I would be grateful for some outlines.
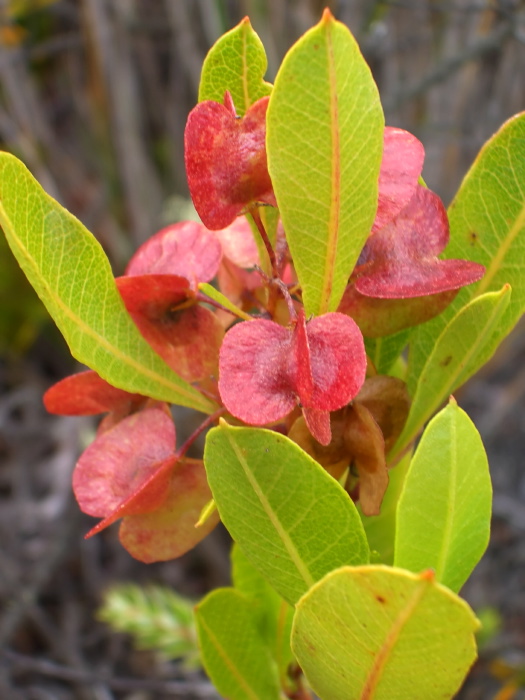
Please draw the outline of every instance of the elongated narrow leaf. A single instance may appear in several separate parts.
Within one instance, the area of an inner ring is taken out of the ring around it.
[[[434,582],[431,572],[415,575],[403,570],[380,566],[345,567],[329,574],[306,594],[297,605],[292,635],[292,648],[315,693],[327,700],[443,700],[453,697],[476,657],[475,631],[480,625],[468,605],[447,589]]]
[[[481,281],[462,290],[449,308],[441,315],[418,329],[412,339],[409,369],[409,386],[413,394],[425,361],[441,331],[459,309],[472,299],[486,292],[499,290],[506,282],[512,286],[512,298],[494,333],[495,337],[491,345],[495,348],[514,326],[525,310],[525,113],[521,113],[506,122],[481,150],[461,186],[449,209],[450,241],[445,253],[446,258],[464,258],[486,265],[487,272]]]
[[[294,661],[290,646],[290,636],[294,610],[271,586],[268,582],[250,562],[237,545],[233,546],[231,557],[232,565],[232,577],[235,589],[242,593],[253,602],[259,629],[267,643],[272,655],[276,662],[281,676],[285,677],[290,663]]]
[[[492,356],[499,340],[494,330],[499,324],[508,306],[512,290],[507,286],[500,291],[486,293],[474,299],[461,309],[439,336],[422,369],[409,415],[403,431],[391,455],[392,459],[405,449],[407,445],[415,439],[425,423],[448,397],[453,392],[470,377]]]
[[[344,564],[364,563],[368,561],[368,547],[358,513],[352,501],[336,481],[317,463],[288,438],[270,431],[252,428],[234,428],[221,420],[221,425],[208,433],[204,457],[209,483],[223,522],[246,556],[285,599],[292,604],[315,582],[331,570]]]
[[[270,94],[272,86],[263,80],[267,67],[267,60],[264,48],[258,36],[252,28],[249,18],[245,17],[237,26],[219,38],[208,53],[203,65],[199,89],[199,101],[210,100],[222,103],[226,89],[231,93],[238,116],[243,116],[249,106],[259,99]]]
[[[355,263],[371,229],[377,207],[378,179],[383,143],[383,117],[377,89],[369,69],[348,29],[340,23],[326,10],[320,23],[305,34],[287,54],[277,75],[267,114],[267,143],[268,165],[288,241],[301,286],[307,313],[319,315],[336,309]]]
[[[10,154],[0,153],[0,221],[9,244],[20,265],[64,336],[74,357],[94,370],[107,381],[118,388],[193,408],[208,413],[213,412],[213,405],[196,390],[168,368],[143,339],[126,311],[115,284],[109,263],[99,243],[77,219],[46,194],[24,165]]]
[[[195,612],[201,656],[205,669],[219,692],[231,700],[277,700],[281,698],[276,667],[271,657],[269,649],[258,628],[254,604],[239,592],[231,588],[216,589],[196,606]]]
[[[398,505],[394,565],[416,572],[429,568],[435,570],[436,580],[457,593],[483,554],[489,541],[492,491],[487,459],[479,433],[465,412],[452,400],[427,426],[410,466]]]

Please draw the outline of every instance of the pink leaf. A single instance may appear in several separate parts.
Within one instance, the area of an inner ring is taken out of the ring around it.
[[[185,278],[190,282],[190,286],[194,289],[199,282],[207,282],[216,275],[222,255],[221,245],[213,233],[197,222],[187,221],[168,226],[154,235],[139,248],[132,258],[126,270],[126,275],[130,276],[150,274],[163,275],[174,275]]]
[[[187,381],[192,382],[216,375],[219,349],[224,333],[222,324],[213,312],[194,303],[186,279],[169,275],[144,275],[140,276],[117,278],[116,282],[127,309],[144,338],[172,369]]]
[[[424,160],[424,147],[418,139],[408,132],[398,128],[386,127],[384,133],[384,147],[379,178],[379,185],[378,208],[373,226],[372,233],[376,232],[394,219],[412,198],[416,191]]]
[[[366,296],[384,299],[410,298],[436,294],[456,289],[479,280],[484,275],[484,267],[476,263],[462,260],[440,260],[436,257],[447,245],[449,236],[448,221],[445,209],[438,196],[426,188],[418,186],[416,193],[409,203],[393,221],[369,238],[362,252],[352,278],[357,291]]]
[[[219,520],[218,513],[213,513],[202,526],[195,527],[202,510],[212,497],[207,481],[203,464],[201,460],[184,459],[177,463],[176,467],[172,470],[167,495],[162,505],[153,512],[126,516],[120,527],[119,537],[122,544],[133,557],[146,563],[169,560],[180,556],[190,550],[199,542],[215,527]]]
[[[185,133],[185,164],[190,192],[196,209],[205,225],[211,229],[223,229],[253,204],[260,202],[276,205],[271,182],[268,172],[265,142],[266,130],[266,113],[269,97],[263,97],[252,105],[241,119],[237,118],[230,103],[222,104],[211,101],[203,101],[194,108],[188,118]]]
[[[84,452],[77,463],[73,476],[73,488],[81,510],[90,515],[105,518],[110,515],[133,496],[141,494],[140,506],[144,509],[152,509],[158,506],[160,497],[158,483],[152,485],[153,502],[149,502],[146,486],[152,484],[151,480],[159,470],[164,474],[166,462],[173,458],[175,447],[175,427],[171,418],[164,410],[157,408],[142,410],[126,418],[111,429],[99,436]],[[135,502],[134,513],[138,509]]]
[[[259,320],[237,324],[226,334],[220,353],[219,389],[223,402],[230,413],[248,424],[262,425],[276,421],[285,416],[298,404],[307,409],[311,409],[309,422],[321,426],[318,431],[322,439],[327,440],[326,418],[318,413],[336,410],[347,404],[358,392],[365,378],[366,358],[362,336],[353,320],[342,314],[330,313],[305,323],[303,311],[293,327],[285,328],[271,321]]]

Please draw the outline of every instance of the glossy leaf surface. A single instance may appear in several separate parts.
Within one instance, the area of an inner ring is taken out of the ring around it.
[[[459,311],[435,342],[422,370],[406,425],[394,449],[394,454],[399,454],[408,444],[414,440],[426,422],[453,391],[463,384],[475,371],[487,361],[494,352],[497,339],[494,332],[508,306],[512,291],[507,285],[499,292],[490,292],[476,298]]]
[[[219,38],[208,53],[203,64],[199,89],[199,102],[207,100],[222,102],[226,90],[230,91],[239,116],[244,115],[248,108],[259,99],[270,94],[272,86],[263,79],[267,68],[267,61],[265,51],[261,41],[251,25],[249,18],[245,17],[237,26]]]
[[[437,581],[458,592],[483,554],[489,541],[492,491],[487,459],[479,433],[465,412],[463,412],[452,398],[447,407],[434,417],[427,427],[412,460],[398,505],[394,565],[416,572],[429,568],[434,570]]]
[[[204,600],[195,607],[195,614],[202,660],[208,674],[221,695],[232,700],[280,700],[279,681],[276,667],[271,657],[270,651],[258,627],[254,604],[240,592],[231,588],[222,588],[209,593]]]
[[[368,561],[368,548],[356,508],[344,490],[319,465],[288,438],[266,430],[231,427],[222,421],[221,426],[208,432],[204,458],[210,486],[223,522],[247,557],[283,597],[292,604],[317,580],[334,568],[345,563],[363,563]]]
[[[307,314],[319,315],[336,309],[355,263],[371,229],[377,208],[378,180],[383,142],[383,116],[376,85],[353,37],[345,26],[336,21],[327,9],[320,23],[306,33],[287,54],[277,75],[267,114],[267,141],[268,165],[291,252],[302,289]]]
[[[0,155],[0,221],[12,250],[25,273],[64,336],[74,357],[94,370],[109,383],[124,390],[191,407],[206,413],[213,412],[213,404],[168,368],[142,338],[127,313],[117,291],[109,263],[100,245],[80,222],[44,192],[22,163],[6,152]]]
[[[441,331],[459,309],[472,299],[486,292],[500,290],[505,283],[512,286],[512,298],[505,313],[494,332],[491,347],[495,348],[510,331],[525,310],[525,186],[525,112],[510,119],[482,148],[449,208],[450,242],[445,252],[446,258],[465,258],[485,265],[487,272],[480,282],[461,291],[455,301],[441,316],[419,328],[412,339],[409,366],[409,386],[413,394],[423,366]]]
[[[403,570],[379,566],[344,567],[329,574],[312,588],[297,604],[292,637],[292,647],[303,670],[314,690],[320,697],[332,700],[442,700],[454,695],[476,657],[475,632],[479,624],[468,605],[444,587],[434,582],[431,572],[415,575]]]

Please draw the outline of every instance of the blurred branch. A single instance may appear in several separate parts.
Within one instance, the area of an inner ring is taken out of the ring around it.
[[[183,700],[218,700],[219,697],[209,682],[203,680],[199,682],[195,680],[185,681],[180,680],[176,681],[148,680],[113,677],[108,674],[97,672],[77,670],[48,661],[32,658],[7,649],[0,652],[0,658],[9,664],[14,671],[31,672],[65,681],[85,684],[102,683],[115,690],[136,692],[141,691],[146,691],[169,694],[171,697]]]
[[[401,89],[394,95],[385,99],[383,103],[386,110],[394,110],[398,108],[404,103],[426,92],[433,86],[446,80],[468,63],[479,59],[488,53],[501,48],[505,41],[513,35],[513,28],[509,22],[505,22],[487,36],[481,38],[468,47],[461,53],[444,60],[424,76],[421,80],[405,89]]]
[[[143,112],[126,24],[129,3],[108,3],[104,0],[83,0],[88,34],[95,59],[95,70],[99,70],[108,109],[112,137],[116,153],[116,164],[123,187],[124,203],[128,215],[134,245],[138,246],[152,233],[161,207],[162,195],[158,178],[147,152],[143,135]],[[110,15],[110,4],[115,16]]]

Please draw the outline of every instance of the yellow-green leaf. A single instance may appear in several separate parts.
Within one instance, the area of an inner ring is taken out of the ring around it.
[[[199,101],[210,100],[222,103],[226,89],[231,93],[238,115],[242,116],[255,101],[271,93],[272,86],[263,80],[267,67],[267,59],[262,42],[251,26],[249,18],[245,17],[237,26],[219,38],[208,53],[203,64],[199,89]]]
[[[368,67],[348,29],[325,10],[320,23],[306,33],[287,54],[276,77],[267,113],[267,142],[268,166],[287,238],[301,286],[307,314],[319,315],[336,309],[353,268],[372,226],[377,206],[378,177],[382,153],[384,122],[378,91]]]
[[[74,357],[96,371],[111,384],[119,388],[210,413],[214,410],[214,405],[175,373],[156,355],[140,334],[127,312],[117,290],[108,260],[100,244],[78,220],[46,193],[21,162],[8,153],[0,153],[0,222],[10,246],[21,267],[62,333]]]
[[[196,606],[195,612],[201,656],[205,669],[219,692],[231,700],[280,700],[279,681],[276,667],[271,656],[270,651],[258,628],[258,622],[254,604],[238,591],[231,588],[222,588],[214,591]]]
[[[411,345],[408,380],[412,394],[415,390],[422,368],[440,333],[453,316],[469,301],[484,293],[499,290],[507,283],[512,287],[512,299],[494,331],[493,350],[512,329],[525,310],[525,111],[508,120],[482,148],[449,208],[450,230],[450,242],[445,252],[445,258],[464,258],[486,265],[487,272],[480,282],[461,290],[454,302],[442,315],[418,328],[411,339]]]
[[[437,581],[458,593],[489,544],[492,491],[487,459],[480,435],[467,414],[452,400],[427,426],[409,468],[398,504],[394,565],[416,572],[429,568],[434,570]]]
[[[315,692],[324,700],[443,700],[454,697],[476,656],[475,632],[479,624],[469,606],[449,590],[433,581],[432,572],[416,575],[400,569],[371,565],[359,567],[345,567],[330,573],[301,598],[297,605],[292,635],[292,648],[301,667]]]
[[[272,431],[255,428],[235,428],[222,421],[220,426],[211,430],[207,436],[204,458],[209,483],[223,523],[246,556],[286,601],[293,604],[315,582],[331,570],[344,564],[368,563],[369,551],[362,525],[354,504],[339,484],[314,460],[288,438]]]

